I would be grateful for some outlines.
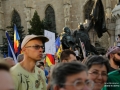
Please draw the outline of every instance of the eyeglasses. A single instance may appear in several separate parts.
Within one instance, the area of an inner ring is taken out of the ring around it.
[[[60,85],[72,85],[78,90],[82,90],[84,88],[85,84],[88,88],[93,89],[94,85],[94,82],[92,80],[88,80],[84,82],[80,80],[77,80],[73,83],[63,83]]]
[[[104,78],[106,78],[108,76],[107,73],[103,73],[99,74],[99,72],[88,72],[88,73],[93,75],[93,77],[98,77],[100,75]]]
[[[39,48],[44,49],[44,46],[42,45],[36,45],[34,46],[27,46],[24,48],[28,48],[32,47],[37,50],[41,49]]]

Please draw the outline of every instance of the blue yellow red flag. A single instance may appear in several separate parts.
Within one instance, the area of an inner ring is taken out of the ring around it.
[[[16,25],[14,23],[14,52],[17,53],[18,52],[19,44],[20,37],[19,36]]]

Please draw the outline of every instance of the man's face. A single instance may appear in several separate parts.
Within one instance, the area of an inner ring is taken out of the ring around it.
[[[41,69],[44,70],[44,66],[40,66]]]
[[[120,66],[120,53],[117,53],[113,55],[113,60],[116,65]]]
[[[24,53],[26,57],[36,61],[40,60],[42,57],[43,51],[43,47],[42,49],[43,45],[42,41],[38,40],[39,39],[35,39],[30,41],[25,45],[25,46],[23,50]]]
[[[75,58],[77,57],[72,54],[70,54],[70,57],[69,55],[68,60],[62,60],[62,62],[70,62],[78,60]]]
[[[12,78],[9,72],[2,70],[0,70],[0,90],[15,90],[15,89]]]
[[[86,85],[82,84],[84,83],[88,80],[88,76],[86,71],[82,71],[82,72],[68,76],[67,75],[66,81],[64,87],[65,90],[78,90],[74,85],[75,82],[78,81],[82,82],[80,86],[79,85],[79,90],[90,90],[90,88]],[[80,84],[80,83],[79,82],[79,84]]]
[[[77,57],[72,54],[71,53],[68,59],[68,62],[71,62],[77,60],[76,58]]]

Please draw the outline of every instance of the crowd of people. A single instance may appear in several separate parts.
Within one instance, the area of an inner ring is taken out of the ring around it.
[[[119,68],[120,64],[120,49],[118,46],[114,46],[110,47],[104,56],[98,55],[90,55],[82,60],[77,59],[78,53],[79,53],[76,48],[75,52],[69,49],[66,49],[62,51],[58,62],[58,59],[56,55],[55,60],[56,61],[55,65],[51,65],[50,67],[42,61],[39,61],[42,59],[42,55],[44,50],[44,43],[50,40],[47,37],[40,35],[39,36],[35,35],[27,35],[23,40],[21,45],[22,53],[24,53],[17,56],[18,63],[16,64],[13,59],[14,58],[8,57],[4,58],[0,60],[0,90],[120,90],[120,72]]]

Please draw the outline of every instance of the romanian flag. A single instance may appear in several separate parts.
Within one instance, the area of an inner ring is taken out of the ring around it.
[[[53,65],[54,63],[55,65],[55,61],[53,55],[49,54],[46,54],[45,64],[46,62],[48,65],[49,66]]]
[[[16,25],[14,25],[14,52],[17,53],[18,52],[19,44],[20,37],[19,36]]]

